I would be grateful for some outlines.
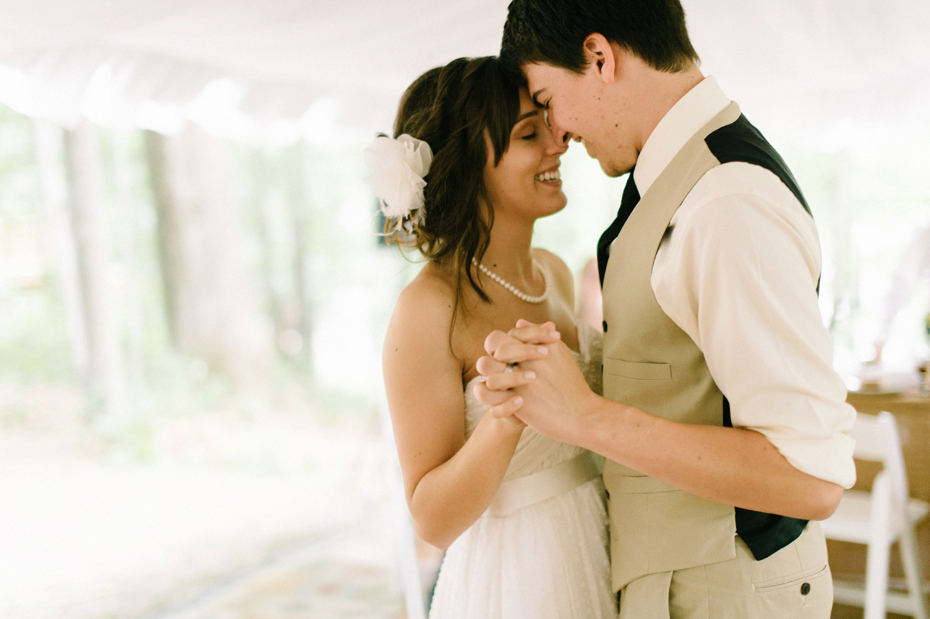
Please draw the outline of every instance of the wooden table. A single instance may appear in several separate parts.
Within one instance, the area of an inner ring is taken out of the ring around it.
[[[847,402],[854,406],[859,412],[873,414],[886,410],[896,415],[930,415],[930,397],[921,395],[915,390],[899,394],[873,394],[858,392],[848,392]]]
[[[861,413],[876,414],[881,411],[891,412],[898,422],[911,496],[930,502],[930,397],[920,395],[916,391],[900,394],[869,394],[850,392],[846,400]],[[845,580],[864,580],[865,556],[865,546],[840,542],[828,541],[831,567],[835,577]],[[917,532],[925,581],[930,577],[930,518],[918,526]],[[881,468],[879,464],[856,461],[858,480],[855,489],[869,490],[876,474]],[[897,547],[894,547],[891,558],[891,574],[894,585],[903,585],[903,572]]]

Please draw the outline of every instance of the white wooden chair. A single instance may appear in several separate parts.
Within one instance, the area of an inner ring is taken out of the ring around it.
[[[877,416],[858,414],[852,435],[856,442],[854,454],[856,459],[881,462],[884,468],[876,477],[870,492],[851,490],[846,491],[836,512],[821,524],[826,538],[868,545],[865,586],[839,581],[834,581],[834,598],[837,602],[864,607],[864,619],[883,619],[888,611],[928,619],[927,599],[922,590],[923,580],[914,526],[926,517],[930,508],[927,503],[910,498],[897,424],[892,414],[883,411]],[[890,547],[895,541],[899,542],[908,589],[907,593],[888,591],[889,557]]]

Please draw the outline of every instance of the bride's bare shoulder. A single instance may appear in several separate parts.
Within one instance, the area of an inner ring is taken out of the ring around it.
[[[447,332],[453,314],[456,297],[455,284],[448,275],[435,265],[431,263],[424,266],[417,275],[401,292],[396,303],[392,323],[409,326],[420,330],[427,329],[432,330],[436,329]]]
[[[446,272],[434,264],[428,262],[417,275],[402,291],[400,297],[409,303],[415,303],[419,305],[438,306],[434,309],[440,310],[444,307],[448,307],[448,311],[451,313],[451,305],[455,300],[455,283]]]
[[[414,375],[436,381],[440,377],[450,376],[459,382],[461,378],[461,363],[456,360],[449,345],[450,328],[454,310],[455,292],[453,285],[438,272],[428,265],[400,292],[384,341],[383,358],[386,376],[393,376],[398,380],[404,380],[403,376]]]

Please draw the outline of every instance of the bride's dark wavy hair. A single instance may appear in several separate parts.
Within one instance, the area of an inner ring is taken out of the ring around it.
[[[412,83],[402,97],[394,127],[394,138],[407,134],[427,142],[433,153],[424,191],[424,220],[419,224],[409,220],[410,233],[389,235],[388,240],[405,247],[417,249],[428,260],[454,269],[457,274],[456,311],[461,301],[464,283],[463,274],[482,300],[490,301],[470,268],[473,259],[480,262],[488,246],[494,218],[493,206],[488,199],[484,177],[484,169],[489,157],[485,133],[489,135],[494,154],[494,165],[498,164],[509,145],[511,132],[517,120],[520,107],[519,89],[521,82],[519,76],[506,70],[497,57],[458,58],[444,66],[429,70]],[[387,220],[385,232],[394,228],[397,220]]]

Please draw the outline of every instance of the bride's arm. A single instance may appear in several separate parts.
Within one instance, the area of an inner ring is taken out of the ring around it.
[[[465,442],[464,401],[462,387],[462,363],[450,349],[449,332],[455,293],[439,278],[424,277],[423,273],[401,293],[390,324],[383,351],[383,364],[386,390],[403,477],[407,501],[418,535],[427,542],[439,547],[447,547],[485,511],[502,480],[524,426],[516,419],[483,418],[470,438]]]

